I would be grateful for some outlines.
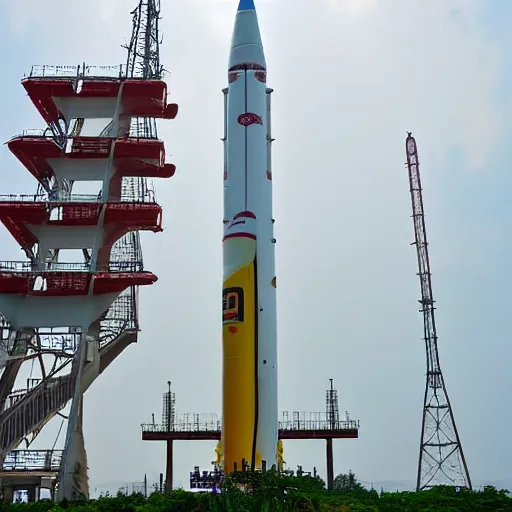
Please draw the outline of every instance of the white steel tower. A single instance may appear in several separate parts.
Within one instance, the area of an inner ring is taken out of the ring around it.
[[[30,98],[48,126],[45,130],[16,136],[8,142],[9,149],[40,184],[35,195],[0,197],[0,220],[23,249],[27,261],[0,263],[0,302],[2,345],[0,388],[0,461],[8,460],[11,452],[24,440],[32,440],[44,425],[72,399],[58,497],[70,499],[88,494],[87,467],[82,430],[82,395],[99,374],[131,343],[137,341],[138,325],[137,303],[139,286],[153,284],[158,278],[144,268],[138,230],[162,231],[162,209],[156,202],[146,178],[169,178],[175,173],[175,165],[165,163],[164,142],[157,137],[154,119],[175,119],[178,105],[167,103],[167,84],[160,78],[140,72],[130,59],[127,66],[95,67],[37,66],[22,83]],[[42,377],[26,389],[11,393],[22,363],[33,359],[40,359]],[[87,183],[98,188],[92,194],[74,193],[74,189]],[[50,355],[56,362],[48,369],[47,360]]]

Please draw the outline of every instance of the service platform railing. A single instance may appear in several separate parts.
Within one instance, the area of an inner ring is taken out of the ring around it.
[[[0,195],[0,203],[57,203],[61,205],[68,203],[102,203],[109,202],[102,199],[101,193],[95,194],[71,194],[65,193],[59,194],[58,192],[55,194],[44,194]],[[156,205],[154,189],[147,185],[143,192],[132,187],[123,186],[120,201],[122,203],[137,203],[152,204]]]
[[[155,424],[157,423],[142,424],[142,431],[147,432],[221,432],[221,422],[215,414],[186,414],[177,415],[173,423],[169,424]]]
[[[106,149],[105,145],[108,139],[117,138],[104,133],[110,125],[107,125],[102,134],[94,136],[72,135],[70,132],[67,136],[65,133],[59,134],[54,133],[51,128],[39,129],[25,129],[9,138],[9,142],[20,138],[53,140],[65,153],[69,153],[73,148],[74,139],[105,139],[102,141],[98,142],[97,151],[105,153]],[[155,133],[146,133],[139,124],[145,119],[153,119],[151,118],[132,118],[131,126],[128,138],[131,141],[146,141],[149,139],[155,141],[160,140]]]
[[[122,64],[108,66],[88,65],[84,63],[80,65],[36,65],[32,66],[30,73],[27,78],[57,78],[62,79],[66,78],[104,80],[121,79],[126,77],[126,66]]]
[[[100,202],[99,194],[94,195],[76,194],[66,195],[65,198],[61,200],[57,199],[50,199],[50,196],[46,194],[27,194],[17,195],[12,194],[8,195],[0,195],[0,203],[8,202],[17,203],[59,203],[59,204],[72,202],[73,203]]]
[[[72,333],[59,331],[53,332],[43,332],[39,329],[35,329],[35,333],[30,342],[26,344],[27,348],[32,352],[47,353],[57,355],[61,357],[70,357],[76,352],[82,335],[81,332]],[[12,356],[16,348],[16,337],[12,336],[3,343],[8,354]],[[33,382],[36,379],[29,379]]]
[[[71,263],[49,262],[42,262],[35,264],[30,262],[8,261],[0,261],[0,272],[28,273],[55,272],[89,272],[91,271],[101,273],[107,272],[110,273],[136,273],[144,271],[142,262],[124,261],[113,261],[106,265],[97,266],[95,270],[92,268],[90,263]]]
[[[283,431],[326,430],[357,430],[359,427],[359,422],[352,419],[332,421],[326,418],[326,413],[300,412],[294,412],[290,420],[286,419],[288,414],[286,411],[282,415],[282,420],[278,422],[278,428]],[[208,415],[186,414],[177,415],[173,423],[169,424],[160,424],[154,423],[142,424],[142,430],[146,432],[158,432],[162,433],[169,432],[219,432],[221,429],[221,420],[214,414]]]
[[[359,422],[348,418],[344,420],[332,419],[324,412],[311,412],[295,411],[291,412],[285,411],[281,413],[281,421],[279,421],[279,429],[284,431],[325,430],[357,430],[359,427]]]
[[[59,470],[62,459],[63,450],[14,450],[6,456],[3,466],[3,471],[36,471],[55,472]]]

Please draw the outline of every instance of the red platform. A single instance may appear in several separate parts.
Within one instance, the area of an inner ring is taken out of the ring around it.
[[[54,98],[66,98],[70,99],[79,98],[117,98],[122,83],[123,87],[121,92],[124,115],[135,117],[148,117],[168,119],[174,119],[178,111],[177,104],[167,104],[167,84],[160,80],[106,79],[80,78],[81,88],[78,93],[75,88],[76,79],[64,78],[25,78],[22,83],[30,98],[44,119],[47,123],[56,122],[62,114],[55,103]]]
[[[116,139],[105,137],[77,137],[72,139],[71,151],[67,152],[59,148],[53,140],[42,136],[36,137],[19,136],[12,139],[7,143],[10,150],[39,182],[43,178],[49,178],[53,176],[54,172],[47,160],[59,158],[72,159],[109,159],[114,141],[114,164],[116,168],[116,174],[124,176],[139,176],[161,178],[172,177],[176,169],[175,165],[165,163],[165,149],[163,140],[130,138],[124,139]]]
[[[103,272],[99,273],[79,272],[65,272],[54,271],[50,272],[0,272],[0,294],[21,294],[25,296],[67,296],[88,295],[92,279],[92,294],[97,295],[111,293],[120,293],[131,286],[150,285],[157,281],[157,277],[151,272],[128,273],[122,272],[117,273]],[[45,279],[44,290],[34,289],[38,278]]]
[[[97,226],[103,206],[105,208],[104,223],[107,228],[108,243],[112,243],[128,232],[135,230],[144,230],[156,232],[162,231],[161,221],[162,209],[159,205],[150,203],[105,203],[57,202],[48,203],[40,202],[32,202],[0,201],[0,220],[20,245],[25,249],[29,249],[38,241],[28,225],[69,226]],[[57,219],[51,221],[51,211],[60,208]]]
[[[279,429],[278,434],[278,438],[282,440],[296,440],[300,439],[304,440],[323,439],[358,439],[358,428],[349,429],[330,429],[318,430],[314,429],[300,430],[295,430]],[[142,430],[142,440],[152,441],[173,440],[221,440],[221,430],[214,431],[203,430],[192,431],[194,430],[185,431],[175,430],[168,432],[157,432]]]

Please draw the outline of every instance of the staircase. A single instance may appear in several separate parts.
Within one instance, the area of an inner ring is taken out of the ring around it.
[[[71,372],[66,375],[43,380],[40,384],[29,390],[0,414],[0,461],[5,459],[8,453],[18,446],[26,437],[40,429],[62,409],[73,398],[76,382],[77,373],[73,365]],[[130,344],[136,341],[137,331],[133,329],[125,329],[99,349],[99,373],[101,374],[116,357]],[[83,391],[84,393],[92,383],[93,379],[82,380]],[[83,373],[85,373],[90,369],[86,366]]]
[[[65,406],[73,398],[76,382],[76,371],[73,367],[69,374],[42,380],[39,384],[20,396],[18,392],[15,401],[11,404],[6,404],[9,394],[13,388],[16,377],[27,353],[28,343],[34,335],[34,331],[19,331],[12,334],[16,338],[8,343],[8,352],[11,357],[16,355],[20,358],[7,361],[0,380],[0,390],[4,390],[4,396],[0,396],[0,458],[0,462],[29,435],[39,430]],[[109,365],[129,344],[136,342],[138,330],[135,287],[131,287],[120,295],[107,311],[101,316],[98,336],[99,356],[99,373],[101,374]],[[112,260],[141,262],[142,257],[138,232],[131,232],[117,242],[112,251]],[[95,376],[82,382],[84,393],[94,380]],[[86,365],[84,373],[89,371]]]
[[[29,392],[0,415],[0,460],[4,460],[8,453],[18,445],[29,434],[44,424],[47,417],[51,416],[63,408],[72,397],[76,380],[76,371],[62,377],[44,381]]]
[[[7,351],[10,357],[17,355],[19,359],[7,359],[0,381],[0,388],[3,392],[0,398],[0,450],[0,461],[4,460],[8,453],[15,448],[29,435],[37,431],[61,410],[73,398],[76,382],[76,372],[73,365],[71,372],[67,375],[45,379],[21,396],[17,395],[16,400],[6,406],[7,399],[13,388],[17,375],[27,353],[29,340],[34,336],[34,330],[12,331],[7,343]],[[129,344],[136,342],[138,330],[136,291],[135,287],[131,287],[120,295],[100,319],[98,338],[99,358],[99,373],[103,372],[108,366]],[[111,262],[132,262],[142,268],[143,262],[139,234],[136,230],[128,233],[115,243],[111,252]],[[137,200],[143,196],[144,180],[139,178],[127,178],[125,186],[125,197],[129,200]],[[82,382],[84,392],[96,377]],[[84,373],[89,369],[86,365]]]

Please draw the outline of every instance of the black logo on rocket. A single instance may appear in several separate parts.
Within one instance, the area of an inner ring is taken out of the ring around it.
[[[223,323],[226,324],[243,322],[244,318],[244,298],[243,289],[239,287],[232,287],[223,289]]]

